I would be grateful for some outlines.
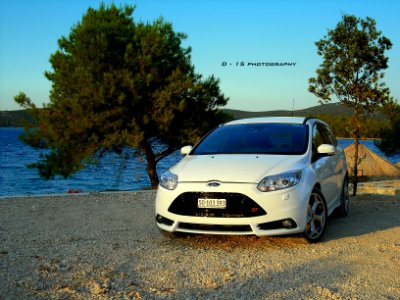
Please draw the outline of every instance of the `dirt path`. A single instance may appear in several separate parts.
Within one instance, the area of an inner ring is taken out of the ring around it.
[[[118,193],[46,197],[0,199],[0,299],[219,299],[400,299],[400,196],[362,195],[351,199],[350,215],[343,219],[331,219],[322,243],[311,245],[298,236],[268,238],[216,236],[191,236],[184,238],[168,238],[160,233],[154,224],[154,192],[141,192],[137,193]]]

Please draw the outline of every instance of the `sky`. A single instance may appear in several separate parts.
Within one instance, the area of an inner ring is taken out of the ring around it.
[[[192,47],[191,57],[196,71],[206,77],[213,75],[219,78],[221,91],[230,99],[226,108],[250,111],[292,110],[292,105],[295,110],[318,105],[318,98],[308,92],[308,79],[315,76],[322,59],[317,53],[315,43],[326,35],[328,30],[334,28],[344,14],[353,14],[358,17],[364,18],[368,16],[376,20],[378,30],[392,41],[394,47],[386,53],[389,58],[389,67],[385,72],[385,82],[395,99],[400,99],[400,35],[398,29],[398,13],[400,9],[400,0],[327,0],[323,1],[273,0],[255,0],[251,1],[239,0],[171,0],[115,1],[104,0],[106,4],[114,3],[118,6],[129,5],[137,5],[132,17],[135,21],[152,22],[161,16],[167,21],[172,23],[175,31],[184,33],[188,36],[183,45]],[[72,27],[80,21],[89,7],[98,8],[101,0],[0,0],[0,110],[15,110],[21,108],[12,100],[21,90],[38,106],[48,103],[51,84],[44,76],[44,71],[52,71],[49,56],[57,50],[57,40],[63,36],[68,36]]]

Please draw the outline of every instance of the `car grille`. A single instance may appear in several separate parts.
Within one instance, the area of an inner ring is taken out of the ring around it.
[[[190,216],[206,217],[233,218],[255,217],[267,214],[254,200],[240,193],[217,193],[191,192],[187,192],[178,196],[173,202],[169,208],[169,212],[181,215]],[[198,208],[197,205],[199,198],[220,199],[226,199],[227,208],[221,209]]]

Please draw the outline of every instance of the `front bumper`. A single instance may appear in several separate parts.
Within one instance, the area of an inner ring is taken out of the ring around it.
[[[203,234],[246,235],[268,236],[298,233],[305,231],[307,209],[309,194],[305,186],[299,184],[291,188],[269,192],[259,192],[256,184],[242,183],[224,183],[217,187],[210,187],[205,183],[179,183],[178,188],[172,191],[159,187],[156,198],[155,213],[157,225],[160,229],[170,232],[181,232]],[[226,199],[228,195],[242,195],[243,197],[228,197],[227,202],[227,207],[240,207],[241,203],[230,206],[230,201],[242,201],[243,205],[249,206],[244,210],[224,213],[223,210],[198,209],[194,207],[197,203],[192,200],[182,200],[181,195],[189,193],[194,198],[197,193],[203,197],[209,193],[214,198],[219,196]],[[180,205],[185,204],[185,209],[177,211],[174,207],[179,198]],[[251,200],[241,200],[242,198]]]

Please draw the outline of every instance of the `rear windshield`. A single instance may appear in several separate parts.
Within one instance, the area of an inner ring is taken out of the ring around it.
[[[200,155],[227,154],[266,154],[289,155],[298,155],[306,152],[307,144],[307,129],[306,125],[300,124],[263,123],[257,124],[245,124],[225,125],[217,128],[205,137],[193,150],[191,154]]]

